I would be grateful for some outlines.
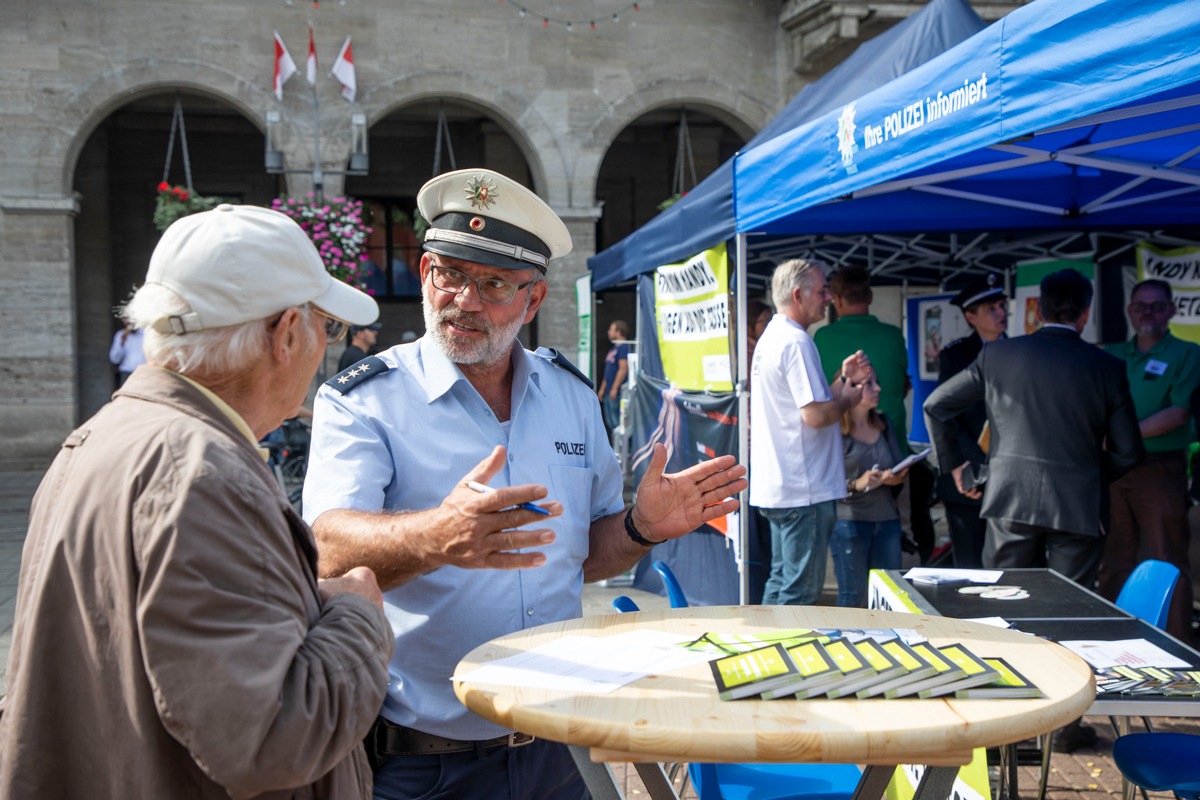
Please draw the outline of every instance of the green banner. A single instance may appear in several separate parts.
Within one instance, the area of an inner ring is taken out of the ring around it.
[[[1171,286],[1177,313],[1170,322],[1170,332],[1182,339],[1200,344],[1200,247],[1187,247],[1165,250],[1146,243],[1140,243],[1137,251],[1138,281],[1152,278],[1167,281]]]
[[[658,338],[664,373],[668,381],[677,388],[690,391],[732,391],[729,344],[728,279],[728,259],[726,247],[723,243],[683,262],[659,267],[655,274],[655,301]]]
[[[593,370],[593,329],[592,306],[593,298],[591,290],[591,273],[587,273],[576,279],[576,296],[578,320],[578,343],[575,363],[584,374],[591,379]]]

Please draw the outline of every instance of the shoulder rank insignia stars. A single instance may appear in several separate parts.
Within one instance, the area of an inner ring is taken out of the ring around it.
[[[388,365],[380,359],[374,356],[369,356],[326,381],[326,384],[343,394],[345,394],[367,380],[388,370]]]

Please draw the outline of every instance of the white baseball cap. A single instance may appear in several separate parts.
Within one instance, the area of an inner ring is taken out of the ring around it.
[[[295,221],[280,212],[256,206],[222,204],[211,210],[182,217],[166,230],[151,256],[146,283],[163,285],[178,294],[192,310],[187,314],[161,317],[148,325],[161,333],[183,333],[229,326],[268,318],[289,308],[310,303],[329,315],[353,325],[369,325],[379,317],[375,299],[329,274],[309,237]]]

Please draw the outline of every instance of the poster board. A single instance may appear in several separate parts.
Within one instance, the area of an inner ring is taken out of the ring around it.
[[[659,348],[664,374],[673,386],[688,391],[732,392],[729,325],[728,286],[729,262],[726,245],[722,243],[679,263],[661,266],[655,272],[655,305]]]
[[[576,279],[575,285],[576,295],[576,304],[578,319],[578,342],[575,363],[588,378],[594,380],[593,371],[594,364],[593,295],[591,291],[591,273],[586,273]],[[631,377],[634,371],[630,370]]]
[[[909,431],[909,441],[916,443],[928,443],[930,438],[926,429],[922,409],[924,402],[936,387],[939,372],[938,357],[942,348],[948,343],[970,334],[971,330],[960,310],[949,302],[956,294],[939,294],[910,298],[906,301],[907,339],[908,356],[912,381],[911,407],[913,411]]]

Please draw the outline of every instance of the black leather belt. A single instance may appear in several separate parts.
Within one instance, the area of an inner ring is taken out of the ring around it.
[[[462,740],[450,739],[394,724],[379,716],[371,731],[369,740],[376,755],[384,757],[394,756],[433,755],[466,752],[480,752],[501,746],[518,747],[533,743],[535,736],[517,732],[487,740]]]

